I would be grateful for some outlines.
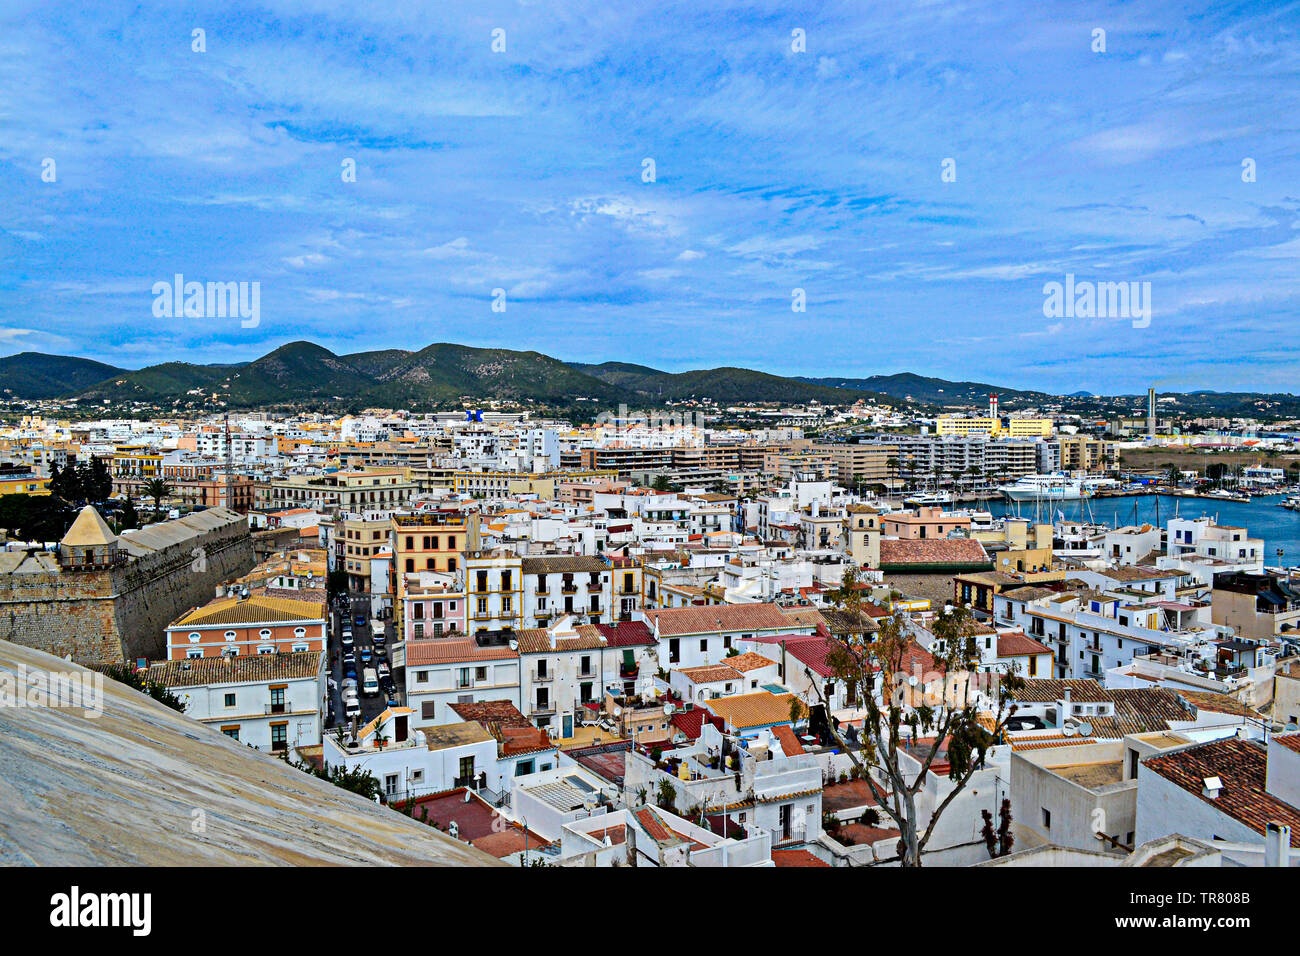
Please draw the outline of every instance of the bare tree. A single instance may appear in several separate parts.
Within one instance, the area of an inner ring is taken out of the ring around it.
[[[1015,711],[1014,696],[1025,684],[1013,669],[979,676],[986,685],[983,716],[971,694],[972,679],[978,671],[979,654],[968,609],[956,608],[937,615],[933,626],[935,653],[924,650],[901,612],[881,620],[879,630],[847,635],[828,655],[827,662],[837,680],[845,681],[849,693],[860,695],[866,713],[860,740],[855,747],[832,725],[831,733],[863,776],[876,803],[900,831],[899,855],[902,866],[922,866],[922,855],[942,815],[983,766],[987,750],[1002,738],[1006,723]],[[917,817],[916,798],[926,784],[937,757],[946,750],[947,776],[954,785],[925,822]],[[835,597],[835,604],[858,620],[863,613],[858,568],[849,568]],[[913,756],[921,765],[912,777],[903,757],[905,737],[913,743],[923,734],[935,738],[927,753],[914,747]],[[922,661],[933,662],[933,671],[911,686],[909,670]],[[820,687],[813,681],[814,692],[826,703]],[[937,680],[943,688],[937,695],[930,690]]]

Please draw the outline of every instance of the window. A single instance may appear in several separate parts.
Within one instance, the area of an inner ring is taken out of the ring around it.
[[[306,636],[306,629],[303,627],[297,627],[294,631],[294,636],[300,638]]]
[[[275,687],[270,689],[271,700],[270,700],[271,713],[284,713],[286,710],[286,689],[283,687]]]
[[[227,641],[232,641],[236,640],[237,636],[236,632],[232,630],[229,630],[224,633],[224,639]]]
[[[236,706],[236,693],[226,693],[224,696],[224,706],[228,708]]]
[[[421,718],[425,720],[431,720],[436,719],[436,702],[430,701],[425,701],[421,703]]]
[[[264,628],[259,631],[259,638],[264,641],[269,640],[272,636],[272,630]]]
[[[264,656],[275,654],[275,647],[272,645],[260,645],[257,649],[257,654]]]
[[[1041,808],[1043,824],[1044,828],[1050,830],[1051,822],[1051,814],[1049,810],[1045,808]]]
[[[484,597],[477,600],[477,613],[481,616],[487,614],[487,601]]]
[[[222,727],[221,732],[228,737],[236,741],[239,740],[240,729],[237,725],[230,727]]]
[[[191,659],[196,659],[201,658],[204,656],[201,648],[190,648],[187,652],[187,657]]]
[[[475,667],[475,681],[486,681],[488,677],[488,670],[486,666]]]
[[[296,643],[292,645],[291,651],[296,652],[306,652],[310,649],[306,643]]]
[[[287,750],[287,723],[271,724],[271,747],[272,751],[280,751]]]
[[[399,774],[386,774],[384,779],[385,793],[389,796],[394,796],[398,793],[399,781]]]
[[[475,758],[473,755],[460,758],[459,763],[459,770],[458,777],[461,784],[463,785],[469,782],[475,775]]]
[[[708,644],[707,639],[700,639],[700,650],[702,653],[706,653],[708,649]]]

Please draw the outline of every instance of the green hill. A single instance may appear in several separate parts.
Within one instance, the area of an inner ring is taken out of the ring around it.
[[[44,399],[80,390],[123,372],[120,368],[84,358],[53,355],[36,352],[25,352],[0,358],[0,395],[31,399]]]

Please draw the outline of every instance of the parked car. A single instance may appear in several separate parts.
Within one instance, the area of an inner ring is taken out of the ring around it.
[[[381,659],[387,657],[387,651],[385,645],[376,645],[374,648],[374,653],[376,657]]]
[[[351,632],[344,630],[341,640],[342,647],[346,649],[354,647],[354,639]]]
[[[376,668],[378,676],[382,679],[386,679],[390,676],[391,672],[389,665],[385,662],[382,661],[378,663]]]
[[[346,651],[343,655],[342,661],[345,667],[350,666],[355,666],[356,660],[356,655],[351,651]]]
[[[354,623],[357,628],[365,626],[367,620],[366,615],[362,613],[359,613],[354,615]]]
[[[368,664],[372,661],[373,655],[371,649],[368,647],[362,647],[359,653],[360,659],[363,664]]]
[[[357,677],[357,672],[354,665],[347,665],[344,671],[345,678],[354,680],[355,681]]]
[[[342,685],[342,692],[344,696],[350,694],[354,696],[357,694],[358,683],[355,678],[348,678],[343,680]]]
[[[357,698],[348,698],[344,703],[344,713],[350,719],[359,716],[361,711],[360,703]]]

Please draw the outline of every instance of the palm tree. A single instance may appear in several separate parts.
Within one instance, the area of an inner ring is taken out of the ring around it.
[[[172,487],[162,478],[151,478],[144,485],[144,494],[154,500],[154,512],[156,516],[161,509],[161,500],[172,493]]]

